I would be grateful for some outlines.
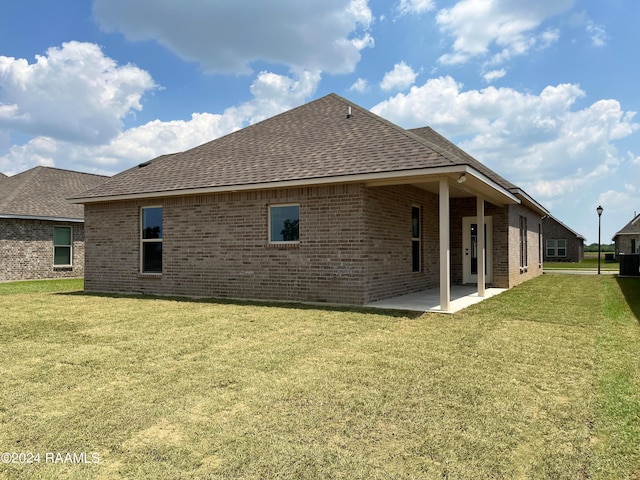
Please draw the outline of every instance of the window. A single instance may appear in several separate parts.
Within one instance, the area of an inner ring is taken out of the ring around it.
[[[527,227],[527,218],[520,215],[520,265],[521,271],[526,271],[528,264],[528,258]]]
[[[68,226],[54,226],[54,266],[72,266],[72,227]]]
[[[539,223],[538,228],[538,263],[541,265],[543,261],[543,253],[542,232],[542,224]]]
[[[162,243],[163,239],[162,224],[162,207],[143,207],[141,211],[141,269],[142,273],[162,273]]]
[[[269,242],[277,244],[294,243],[299,243],[299,205],[278,205],[269,207]]]
[[[421,234],[420,215],[421,211],[420,207],[412,207],[412,272],[421,272]]]
[[[546,240],[546,247],[547,257],[566,257],[567,253],[567,241],[563,239],[559,240]]]
[[[560,257],[566,257],[567,254],[566,249],[566,240],[557,240],[557,256]]]

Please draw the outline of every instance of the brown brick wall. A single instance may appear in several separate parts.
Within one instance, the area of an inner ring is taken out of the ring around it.
[[[170,198],[139,202],[117,202],[109,204],[88,204],[85,208],[87,235],[87,258],[85,288],[90,291],[133,292],[211,297],[294,300],[361,304],[366,299],[362,282],[364,266],[362,186],[352,185]],[[140,275],[139,218],[141,206],[163,206],[163,275]],[[268,206],[282,203],[300,203],[300,245],[272,246],[267,239]]]
[[[365,216],[367,255],[366,280],[368,296],[367,302],[437,287],[439,282],[438,196],[412,186],[394,186],[369,188],[365,190],[366,205]],[[421,272],[412,272],[412,209],[415,205],[421,208]]]
[[[84,273],[84,227],[82,223],[58,222],[42,220],[0,219],[0,281],[47,279],[82,277]],[[54,226],[72,226],[73,238],[73,267],[53,267],[53,238]]]
[[[508,288],[512,287],[537,276],[542,274],[542,266],[539,236],[538,229],[542,222],[541,216],[520,205],[511,205],[509,208],[509,236],[510,244],[509,283]],[[521,269],[520,264],[520,256],[519,252],[520,244],[520,217],[523,216],[527,218],[528,258],[528,265],[526,269]]]
[[[85,287],[88,291],[126,292],[192,296],[361,304],[380,299],[437,287],[439,283],[439,245],[438,196],[411,186],[366,187],[360,184],[207,195],[85,205],[87,252]],[[515,270],[507,255],[507,241],[514,232],[511,210],[486,203],[485,214],[493,217],[494,267],[494,286],[509,287],[540,272],[532,268],[538,257],[530,253],[530,270],[521,274],[518,264],[518,243],[509,247],[515,250]],[[140,275],[140,209],[144,206],[163,206],[163,275]],[[268,205],[298,203],[300,207],[300,244],[285,246],[270,245],[267,238]],[[462,282],[462,217],[475,215],[475,199],[451,199],[451,268],[453,284]],[[421,272],[412,272],[411,210],[414,205],[421,208]],[[537,244],[537,223],[530,218],[530,249],[534,252]],[[518,234],[517,214],[514,233]]]
[[[619,254],[637,253],[640,248],[640,235],[618,235],[615,239],[615,243],[616,255]],[[635,252],[632,251],[632,240],[635,240]]]

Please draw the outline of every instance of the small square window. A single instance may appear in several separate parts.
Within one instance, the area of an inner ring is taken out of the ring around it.
[[[299,242],[299,205],[280,205],[269,207],[269,241],[272,243],[295,243]]]

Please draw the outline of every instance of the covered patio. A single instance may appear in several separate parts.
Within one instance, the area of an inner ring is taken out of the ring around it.
[[[445,310],[441,308],[440,295],[440,289],[432,289],[382,300],[370,303],[364,306],[375,308],[422,312],[445,313],[452,314],[486,299],[499,294],[507,290],[503,288],[485,288],[484,292],[484,296],[479,296],[477,285],[455,285],[450,287],[450,296],[449,309]]]

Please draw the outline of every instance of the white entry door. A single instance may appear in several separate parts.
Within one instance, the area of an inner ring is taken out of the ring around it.
[[[479,253],[478,246],[478,230],[477,217],[463,217],[463,283],[478,283],[478,257]],[[493,267],[492,260],[492,217],[485,217],[485,277],[486,283],[492,283],[492,278]]]

